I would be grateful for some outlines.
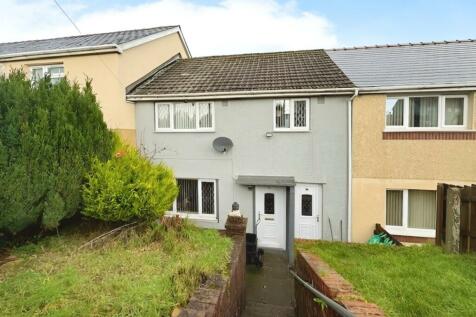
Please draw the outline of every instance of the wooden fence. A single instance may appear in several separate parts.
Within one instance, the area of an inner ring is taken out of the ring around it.
[[[437,193],[437,204],[436,243],[451,252],[457,252],[461,253],[476,252],[476,185],[468,186],[457,186],[446,184],[438,184]]]

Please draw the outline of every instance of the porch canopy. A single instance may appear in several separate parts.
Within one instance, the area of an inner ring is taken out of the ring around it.
[[[237,180],[236,178],[236,183],[241,185],[264,186],[292,186],[296,185],[294,177],[290,176],[266,176],[244,175],[238,175]]]

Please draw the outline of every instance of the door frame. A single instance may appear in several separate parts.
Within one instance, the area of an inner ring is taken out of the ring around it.
[[[322,184],[312,183],[296,183],[294,190],[294,195],[295,203],[294,201],[293,220],[294,226],[293,231],[293,235],[294,239],[298,238],[296,232],[299,224],[298,221],[300,210],[297,210],[297,206],[296,202],[299,194],[298,187],[304,187],[306,186],[315,188],[315,200],[316,202],[313,207],[313,212],[315,212],[319,220],[315,222],[317,222],[317,235],[316,239],[322,239],[323,233],[323,229],[322,208],[323,188]]]
[[[278,240],[279,247],[267,246],[262,246],[265,248],[272,248],[276,249],[287,250],[288,236],[288,225],[289,227],[288,218],[288,201],[287,186],[275,186],[259,185],[255,185],[253,192],[253,220],[255,232],[257,236],[259,246],[259,231],[261,223],[258,222],[259,218],[259,212],[257,209],[257,204],[260,200],[259,194],[264,194],[266,188],[274,189],[278,189],[281,193],[282,198],[283,202],[283,206],[282,215],[280,216],[282,223],[282,234],[277,236],[282,238]],[[257,190],[259,190],[261,189],[264,191],[261,193],[257,193]],[[264,202],[264,196],[262,199]]]

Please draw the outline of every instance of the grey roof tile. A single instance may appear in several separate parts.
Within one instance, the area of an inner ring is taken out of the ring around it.
[[[22,53],[29,54],[33,54],[35,52],[64,49],[79,49],[90,46],[109,45],[115,44],[119,45],[125,43],[135,40],[157,33],[169,30],[177,26],[163,26],[151,28],[122,31],[82,35],[66,37],[47,39],[24,41],[18,42],[0,43],[0,56],[5,55]]]
[[[339,88],[349,88],[354,87],[352,83],[327,55],[324,50],[308,50],[306,51],[297,51],[232,55],[203,57],[187,59],[181,59],[161,69],[131,90],[129,95],[158,95],[227,92],[283,90],[312,89]]]
[[[325,50],[332,59],[354,83],[357,87],[375,87],[421,85],[436,85],[476,83],[476,40],[466,40],[462,41],[454,41],[391,45]]]

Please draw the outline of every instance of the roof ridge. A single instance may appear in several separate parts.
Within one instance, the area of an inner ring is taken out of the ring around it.
[[[77,38],[81,37],[90,36],[104,35],[117,33],[126,32],[143,31],[162,28],[163,29],[170,29],[175,27],[179,27],[179,25],[169,25],[165,26],[159,26],[147,28],[142,28],[123,30],[104,32],[94,33],[80,34],[68,36],[55,37],[49,38],[45,38],[29,40],[22,41],[4,42],[0,42],[0,46],[2,44],[9,44],[24,43],[40,41],[56,40],[70,38]]]
[[[375,48],[379,48],[402,47],[414,46],[437,45],[441,45],[455,43],[463,43],[476,42],[476,39],[467,39],[463,40],[448,40],[438,41],[416,42],[401,43],[389,44],[382,44],[372,45],[366,46],[368,45],[349,47],[344,47],[338,48],[326,49],[326,51],[332,51],[351,50],[368,49]]]
[[[296,50],[278,51],[260,52],[250,53],[226,54],[221,54],[213,55],[201,56],[190,58],[184,59],[181,61],[194,60],[201,59],[205,59],[221,57],[242,57],[246,56],[267,55],[275,55],[289,53],[298,53],[315,52],[320,51],[325,52],[325,49],[304,49],[300,50]]]

